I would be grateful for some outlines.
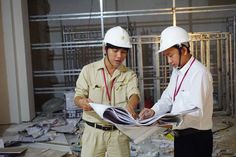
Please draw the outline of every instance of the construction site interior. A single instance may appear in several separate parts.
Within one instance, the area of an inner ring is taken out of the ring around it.
[[[81,146],[81,137],[83,130],[82,110],[74,105],[74,91],[77,80],[83,66],[103,58],[103,38],[106,31],[113,26],[121,26],[127,30],[131,37],[132,47],[124,64],[136,72],[141,98],[137,111],[138,112],[145,107],[150,108],[157,101],[168,84],[172,69],[165,56],[157,55],[160,44],[160,32],[168,26],[177,25],[187,30],[190,36],[190,48],[192,55],[204,64],[210,71],[213,77],[214,99],[213,128],[214,142],[212,157],[236,157],[236,43],[236,0],[230,0],[149,0],[27,0],[0,0],[0,62],[1,66],[0,87],[1,106],[0,117],[0,157],[18,156],[30,157],[34,156],[41,157],[67,157],[80,156]],[[173,157],[174,148],[173,139],[163,135],[164,127],[160,129],[139,143],[131,143],[131,157]],[[39,134],[32,137],[25,137],[25,129],[34,126],[42,128]]]

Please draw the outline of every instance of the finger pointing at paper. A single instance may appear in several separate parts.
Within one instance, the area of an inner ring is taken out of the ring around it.
[[[140,112],[139,116],[140,120],[146,119],[151,117],[155,114],[154,110],[146,108],[145,108]]]

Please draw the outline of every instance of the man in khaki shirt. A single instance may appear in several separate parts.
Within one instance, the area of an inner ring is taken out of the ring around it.
[[[129,157],[130,153],[129,138],[118,130],[115,126],[103,120],[94,112],[89,104],[91,102],[123,107],[135,118],[137,117],[135,110],[139,102],[140,94],[138,88],[138,82],[137,77],[134,71],[130,70],[122,64],[126,57],[129,50],[132,46],[130,42],[128,33],[124,29],[118,26],[108,30],[104,38],[104,42],[105,50],[104,48],[105,57],[101,60],[84,66],[76,83],[75,94],[75,104],[83,109],[83,119],[85,122],[85,127],[82,139],[82,148],[81,157],[105,157],[105,153],[110,157]]]

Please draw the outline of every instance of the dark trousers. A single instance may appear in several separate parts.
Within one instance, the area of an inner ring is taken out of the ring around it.
[[[179,130],[175,136],[174,143],[174,157],[212,157],[213,141],[213,135],[211,130],[205,130],[187,129],[183,130]]]

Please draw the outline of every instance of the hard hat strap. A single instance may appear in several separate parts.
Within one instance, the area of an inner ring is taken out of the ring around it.
[[[179,57],[179,59],[178,70],[181,66],[181,61],[182,51],[182,47],[178,47]]]
[[[182,68],[181,67],[181,62],[182,52],[182,48],[185,47],[186,47],[186,48],[189,54],[190,50],[189,52],[189,46],[187,46],[184,44],[177,44],[173,46],[174,48],[178,49],[179,57],[178,69]]]
[[[105,47],[105,56],[107,59],[110,65],[113,67],[112,63],[110,61],[108,53],[108,49],[109,48]]]

